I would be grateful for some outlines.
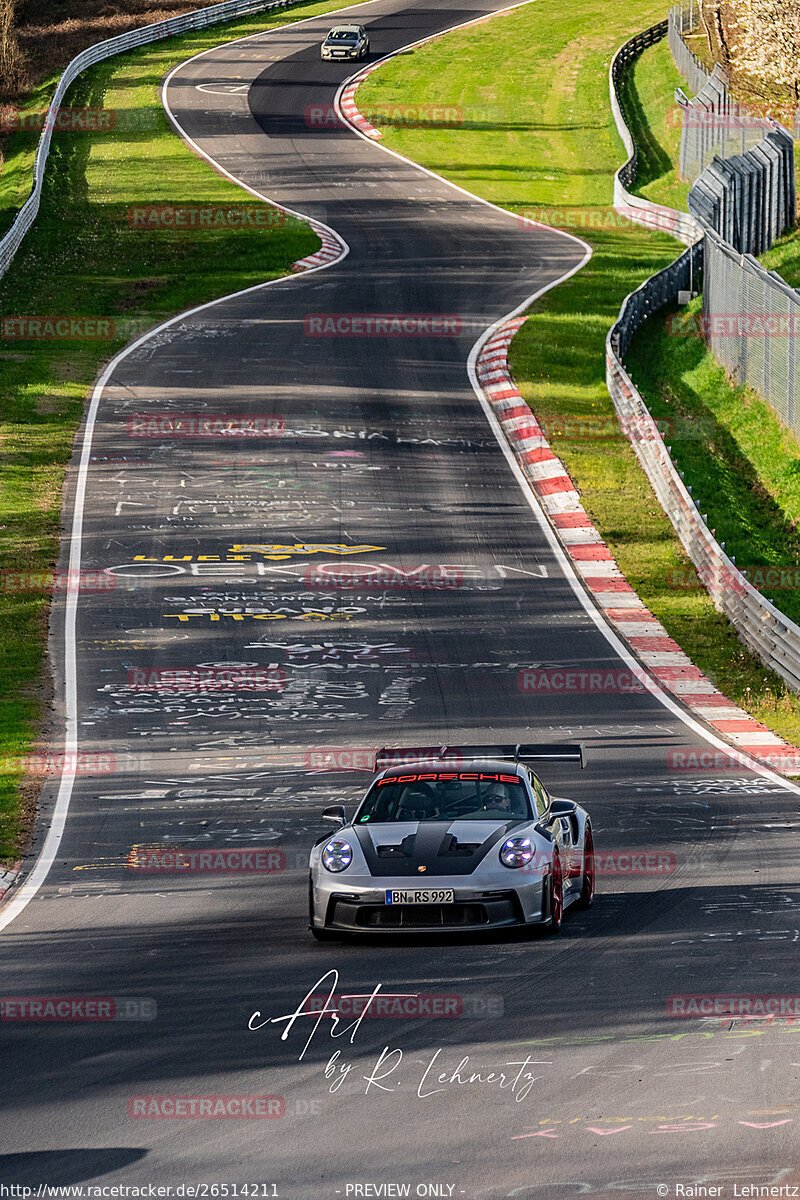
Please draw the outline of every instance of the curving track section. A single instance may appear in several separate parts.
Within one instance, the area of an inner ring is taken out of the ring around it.
[[[476,400],[464,366],[476,341],[494,322],[581,263],[584,247],[550,230],[532,231],[327,120],[346,68],[318,60],[326,17],[222,47],[187,63],[170,77],[164,101],[196,148],[252,190],[328,226],[350,249],[334,266],[224,299],[148,335],[113,363],[98,392],[76,479],[84,569],[113,568],[114,591],[81,594],[75,613],[75,722],[82,750],[114,755],[112,773],[76,778],[62,839],[41,887],[2,932],[0,964],[4,996],[147,997],[141,1020],[0,1023],[4,1083],[0,1182],[63,1184],[273,1183],[280,1198],[404,1194],[352,1189],[407,1184],[411,1194],[477,1197],[649,1194],[678,1180],[791,1184],[796,1177],[797,1122],[795,1024],[668,1018],[666,998],[677,993],[792,993],[800,917],[796,789],[746,770],[675,771],[670,755],[709,748],[702,735],[650,693],[527,690],[548,669],[625,671]],[[668,877],[604,876],[592,913],[570,916],[559,939],[443,939],[316,947],[306,935],[304,854],[326,803],[355,798],[366,777],[363,752],[381,745],[527,737],[584,739],[590,767],[577,779],[554,767],[546,779],[592,809],[598,849],[659,853],[676,866]],[[339,992],[465,996],[462,1017],[369,1019],[337,1041],[309,1020],[248,1030],[250,1014],[288,1015],[329,969],[339,970]],[[132,847],[269,848],[286,856],[281,872],[168,876],[132,870]],[[378,55],[490,11],[491,3],[415,5],[380,0],[356,8]],[[153,1096],[283,1096],[280,1120],[142,1120],[133,1100]],[[448,588],[343,587],[320,577],[346,564],[392,571],[447,567]],[[280,417],[283,436],[174,437],[169,423],[180,415]],[[415,335],[329,336],[329,317],[415,313]],[[237,686],[175,687],[173,669],[237,674]],[[54,651],[69,667],[71,644],[55,631]]]

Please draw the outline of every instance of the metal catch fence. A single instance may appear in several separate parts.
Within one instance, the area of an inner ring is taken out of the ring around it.
[[[668,39],[672,56],[680,72],[686,80],[693,94],[697,95],[705,85],[710,74],[704,63],[690,48],[683,39],[683,34],[693,32],[699,19],[699,7],[701,0],[690,0],[686,4],[682,2],[670,10],[668,21]]]
[[[784,423],[800,437],[800,292],[792,288],[775,272],[769,272],[749,254],[740,254],[712,230],[705,235],[705,259],[702,333],[712,353],[738,383],[748,384],[768,402]]]
[[[716,157],[697,179],[688,196],[688,209],[705,229],[710,228],[741,253],[760,254],[772,247],[785,230],[795,224],[797,206],[795,176],[794,142],[790,133],[773,121],[757,145],[745,153],[726,158]]]

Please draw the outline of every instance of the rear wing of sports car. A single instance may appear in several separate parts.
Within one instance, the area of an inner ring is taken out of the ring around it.
[[[379,771],[391,767],[441,760],[450,761],[455,765],[460,762],[483,758],[488,759],[511,760],[515,762],[554,761],[577,762],[582,769],[585,765],[583,743],[521,743],[513,744],[442,745],[437,747],[388,747],[380,749],[376,754],[375,770]]]

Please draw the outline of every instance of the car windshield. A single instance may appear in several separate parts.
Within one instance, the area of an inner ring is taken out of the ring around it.
[[[338,30],[333,30],[328,35],[326,40],[331,41],[356,41],[358,37],[358,33],[354,31]]]
[[[531,819],[531,810],[525,787],[521,779],[508,773],[477,772],[428,772],[394,776],[380,780],[373,786],[359,809],[355,819],[355,824],[412,821],[496,820]]]

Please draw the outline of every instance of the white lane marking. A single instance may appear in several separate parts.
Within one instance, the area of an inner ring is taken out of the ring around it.
[[[581,269],[591,257],[592,248],[576,235],[531,221],[531,225],[547,229],[575,242],[586,251],[581,261],[558,279],[537,290],[486,329],[474,344],[467,361],[467,370],[470,382],[501,450],[563,573],[581,606],[612,648],[631,670],[639,668],[639,663],[605,620],[590,594],[586,592],[546,516],[531,485],[522,470],[478,381],[477,362],[481,351],[507,322],[520,315],[545,293],[569,279]],[[670,713],[710,745],[729,754],[735,753],[750,770],[789,793],[800,795],[800,785],[793,784],[708,731],[655,683],[648,690]],[[515,214],[473,193],[403,155],[366,136],[344,116],[340,102],[343,91],[365,72],[360,70],[341,83],[334,101],[335,110],[355,135],[379,151],[395,158],[438,180],[459,193],[515,220]],[[412,43],[393,52],[370,66],[369,72],[398,55],[443,35],[477,23],[473,20]],[[491,15],[496,16],[520,7],[535,0],[523,0],[523,4],[516,4]]]
[[[223,95],[233,95],[239,93],[244,93],[248,91],[251,85],[248,83],[238,85],[232,84],[205,85],[201,84],[196,86],[196,91],[208,94]]]

